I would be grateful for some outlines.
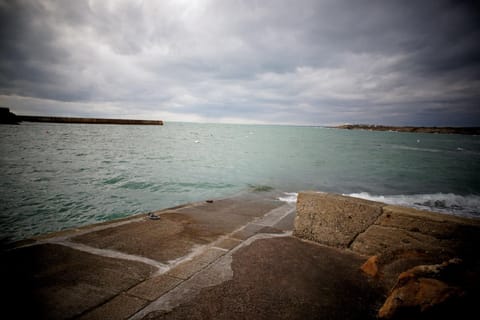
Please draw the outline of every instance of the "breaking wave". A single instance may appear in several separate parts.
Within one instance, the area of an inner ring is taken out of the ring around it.
[[[451,193],[420,194],[408,195],[372,195],[366,192],[359,193],[345,194],[348,196],[386,203],[388,204],[404,206],[420,209],[451,214],[460,216],[475,217],[480,218],[480,196],[476,195],[468,195],[464,196]]]
[[[356,193],[345,194],[343,195],[394,205],[412,207],[417,209],[426,210],[444,213],[473,218],[480,218],[480,196],[476,195],[468,195],[464,196],[451,193],[419,194],[409,195],[373,195],[366,192]],[[298,193],[283,193],[285,194],[277,199],[289,203],[296,203],[298,195]]]
[[[289,203],[296,203],[297,201],[298,193],[290,193],[286,192],[288,193],[284,193],[284,196],[278,198],[278,200]]]

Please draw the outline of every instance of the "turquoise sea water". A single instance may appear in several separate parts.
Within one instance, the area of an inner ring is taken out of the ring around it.
[[[365,198],[435,210],[453,214],[480,217],[480,137],[476,136],[357,131],[312,127],[169,123],[162,126],[134,126],[24,123],[18,126],[0,125],[0,239],[16,240],[38,234],[160,209],[188,202],[229,196],[239,193],[271,188],[284,193],[281,200],[294,201],[296,191],[317,190],[353,195]]]

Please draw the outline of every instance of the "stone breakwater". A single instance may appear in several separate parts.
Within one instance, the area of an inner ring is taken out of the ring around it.
[[[65,117],[54,117],[32,116],[28,116],[19,115],[17,118],[19,122],[39,122],[62,123],[71,123],[94,124],[110,124],[133,125],[163,125],[163,121],[159,120],[146,120],[124,119],[117,119],[95,118],[87,118]]]
[[[380,282],[389,292],[384,303],[378,311],[378,317],[387,319],[420,318],[431,318],[448,314],[453,316],[469,309],[475,310],[474,305],[478,298],[480,261],[477,245],[480,239],[480,220],[470,219],[423,211],[338,195],[316,192],[302,192],[298,196],[294,235],[300,238],[349,251],[368,257],[367,261],[360,267],[365,274]]]
[[[91,124],[108,124],[131,125],[163,125],[163,120],[147,120],[125,119],[96,118],[70,117],[37,116],[25,115],[17,115],[13,113],[7,108],[0,107],[0,124],[18,124],[21,122],[31,122],[64,123]]]

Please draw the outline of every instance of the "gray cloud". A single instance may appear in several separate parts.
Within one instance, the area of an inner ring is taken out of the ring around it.
[[[0,102],[18,113],[153,118],[168,120],[311,124],[328,124],[348,122],[427,125],[480,125],[480,10],[475,1],[295,1],[137,1],[0,1]]]

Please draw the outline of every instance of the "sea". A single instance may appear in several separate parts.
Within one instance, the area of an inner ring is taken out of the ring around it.
[[[480,218],[480,136],[365,131],[303,126],[210,124],[167,122],[164,126],[143,126],[31,123],[0,125],[0,239],[6,242],[15,241],[46,233],[153,211],[191,202],[223,198],[245,193],[274,192],[280,201],[295,203],[298,192],[308,190],[330,192],[472,218]]]

